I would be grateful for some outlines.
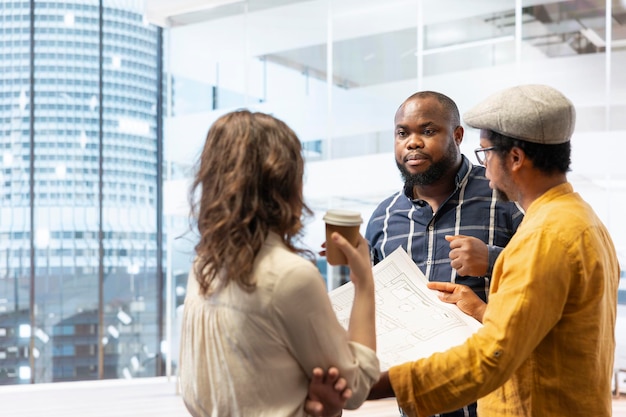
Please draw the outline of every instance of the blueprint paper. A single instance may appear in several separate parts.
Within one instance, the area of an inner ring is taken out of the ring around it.
[[[373,268],[376,291],[376,317],[377,351],[382,371],[386,370],[391,366],[429,356],[435,352],[444,351],[453,346],[461,344],[472,334],[482,326],[480,322],[461,311],[456,305],[442,302],[435,291],[426,287],[427,280],[403,248],[398,248]],[[350,282],[329,292],[332,306],[341,324],[347,329],[354,295],[354,285]]]

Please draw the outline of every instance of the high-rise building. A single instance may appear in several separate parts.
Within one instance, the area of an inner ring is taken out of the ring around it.
[[[98,0],[30,1],[0,0],[0,384],[10,384],[67,380],[153,376],[161,371],[161,301],[160,159],[161,31],[144,19],[141,0]]]

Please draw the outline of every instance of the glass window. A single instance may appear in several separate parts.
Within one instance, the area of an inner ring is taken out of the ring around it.
[[[3,170],[0,180],[0,197],[5,203],[0,210],[0,232],[12,237],[0,243],[0,253],[5,254],[4,275],[12,279],[0,280],[0,290],[7,295],[6,310],[0,310],[0,320],[6,315],[23,316],[28,324],[31,310],[35,308],[35,323],[29,324],[37,329],[35,367],[30,374],[34,382],[121,377],[127,358],[108,354],[106,369],[98,369],[99,352],[105,352],[104,343],[98,336],[100,325],[121,326],[115,315],[118,308],[125,308],[134,315],[134,325],[116,341],[116,345],[155,353],[160,343],[157,324],[160,295],[156,288],[156,262],[146,256],[156,257],[156,252],[137,250],[133,258],[139,267],[135,275],[135,295],[128,291],[130,278],[126,268],[113,269],[106,266],[118,262],[117,258],[98,259],[99,227],[110,233],[128,232],[137,227],[150,231],[157,230],[156,208],[133,202],[113,209],[107,199],[101,206],[98,195],[101,136],[103,144],[125,144],[124,148],[104,153],[104,181],[113,175],[136,179],[135,148],[145,149],[149,173],[144,182],[158,188],[156,168],[157,132],[156,111],[145,111],[156,107],[159,87],[156,83],[159,29],[144,22],[142,1],[104,1],[105,23],[103,30],[105,62],[102,94],[99,76],[99,0],[87,0],[76,3],[34,1],[35,29],[34,39],[30,39],[30,3],[0,0],[0,21],[12,20],[13,29],[0,26],[0,55],[13,70],[1,82],[11,87],[0,96],[0,135]],[[130,242],[127,237],[115,243],[131,247],[156,246],[156,241]],[[34,84],[30,84],[29,49],[34,43]],[[19,377],[0,373],[0,384],[20,383]],[[139,313],[130,307],[139,296],[147,307]],[[145,366],[146,373],[132,376],[157,375],[157,369],[153,362]],[[112,50],[120,57],[120,68],[107,66],[113,57]],[[36,253],[34,271],[29,270],[31,244]],[[68,360],[76,353],[85,358],[81,365]],[[18,6],[21,19],[12,19],[16,9],[4,7],[10,4]],[[28,338],[14,341],[21,348],[28,349]],[[99,279],[103,282],[104,304],[100,306]],[[107,170],[111,159],[117,160],[111,175]],[[30,209],[35,219],[34,230],[30,230]],[[99,275],[99,262],[104,266],[104,276]],[[102,112],[99,97],[106,95]],[[32,196],[29,187],[31,179],[35,187]],[[35,296],[33,301],[29,296],[32,284]],[[30,160],[36,167],[31,177]],[[28,359],[20,366],[31,366]],[[11,288],[1,286],[10,282]]]

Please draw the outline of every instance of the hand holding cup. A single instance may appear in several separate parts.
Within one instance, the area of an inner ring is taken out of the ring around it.
[[[326,239],[325,250],[328,263],[335,266],[340,265],[347,265],[348,261],[344,253],[338,247],[331,237],[333,232],[337,232],[350,242],[356,248],[361,236],[359,232],[363,220],[359,212],[334,209],[326,212],[323,219],[326,224]]]

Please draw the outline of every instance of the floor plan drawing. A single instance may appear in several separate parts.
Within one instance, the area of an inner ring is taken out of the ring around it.
[[[399,248],[374,267],[374,276],[376,288],[376,309],[377,351],[381,364],[381,369],[386,370],[390,366],[417,359],[462,343],[481,326],[479,322],[462,312],[455,305],[441,302],[434,291],[426,287],[426,278],[403,249]],[[340,322],[347,328],[354,292],[353,284],[349,283],[330,292],[331,302]]]

